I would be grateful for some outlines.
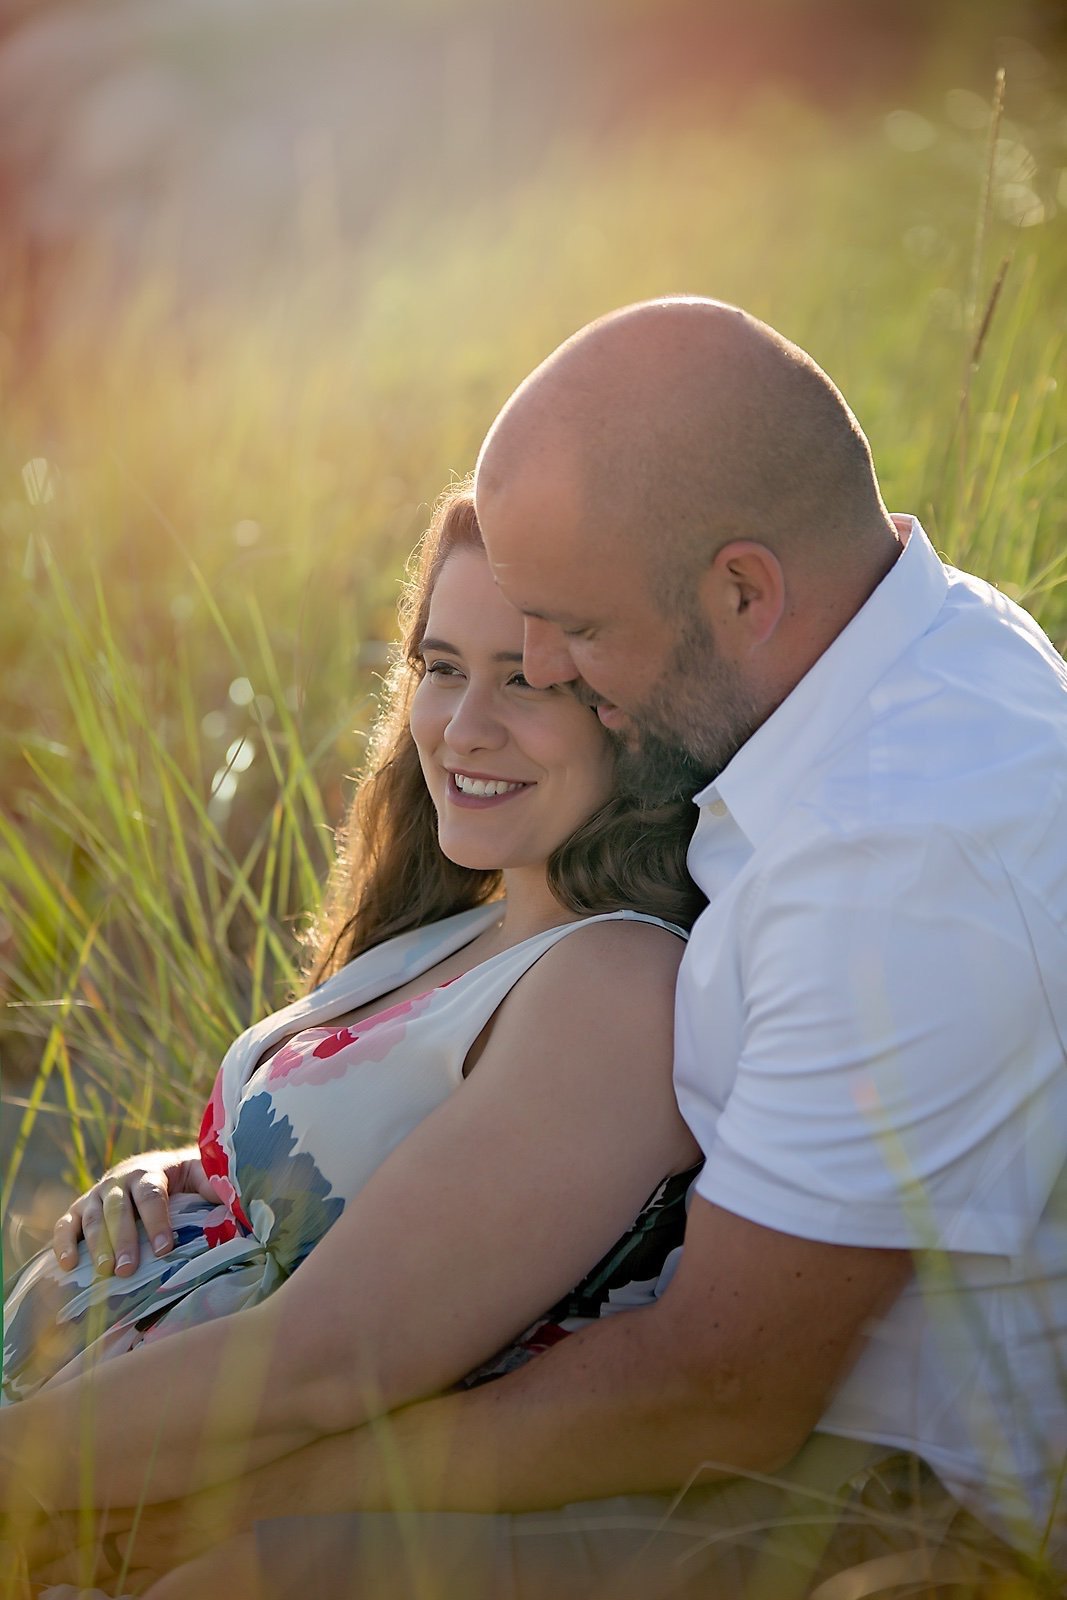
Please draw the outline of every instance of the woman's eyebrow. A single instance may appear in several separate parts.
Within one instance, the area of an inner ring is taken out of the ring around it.
[[[458,656],[460,653],[456,647],[450,643],[441,639],[425,636],[419,645],[420,654],[429,651],[437,651]]]
[[[420,653],[424,654],[430,651],[438,651],[442,653],[461,657],[462,653],[455,645],[441,639],[424,637],[419,647]],[[524,654],[520,651],[502,651],[494,652],[490,659],[495,662],[522,664]]]

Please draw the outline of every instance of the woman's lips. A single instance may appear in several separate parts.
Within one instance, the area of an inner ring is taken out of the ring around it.
[[[466,793],[457,786],[454,773],[448,773],[446,785],[446,796],[449,802],[461,808],[482,809],[493,807],[514,799],[527,792],[534,785],[525,783],[519,787],[491,796]]]

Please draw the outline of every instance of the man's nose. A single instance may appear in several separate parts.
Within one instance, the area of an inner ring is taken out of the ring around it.
[[[579,675],[571,656],[566,637],[558,625],[540,618],[527,616],[524,621],[525,630],[523,660],[524,675],[534,687],[547,687],[551,684],[574,681]]]

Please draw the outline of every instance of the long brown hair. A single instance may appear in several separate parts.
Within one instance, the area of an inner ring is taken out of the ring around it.
[[[409,726],[410,703],[424,671],[420,650],[434,587],[444,563],[457,548],[483,548],[469,480],[439,497],[428,529],[412,558],[400,608],[402,637],[394,652],[364,771],[337,836],[337,853],[321,912],[308,936],[307,984],[312,987],[363,952],[399,934],[482,904],[502,894],[502,872],[461,867],[445,856],[438,843],[436,815]],[[688,798],[649,808],[631,797],[616,796],[585,821],[553,853],[545,866],[549,886],[562,907],[583,916],[621,909],[638,909],[688,927],[706,902],[686,871],[685,856],[697,813]]]

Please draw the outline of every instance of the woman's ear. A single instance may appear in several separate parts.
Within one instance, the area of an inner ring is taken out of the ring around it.
[[[748,540],[735,540],[723,546],[699,580],[698,589],[702,611],[712,626],[717,643],[730,654],[740,655],[767,642],[779,624],[785,609],[785,578],[779,558],[765,544]]]

